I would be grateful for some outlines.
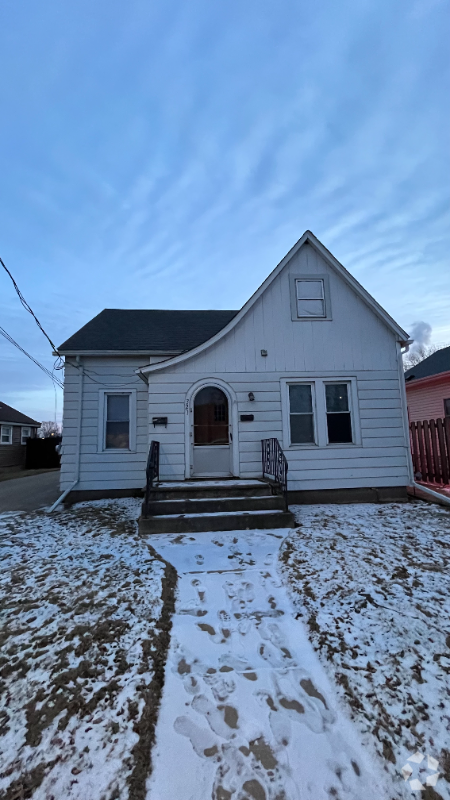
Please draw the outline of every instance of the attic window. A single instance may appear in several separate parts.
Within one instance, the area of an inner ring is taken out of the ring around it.
[[[296,287],[297,315],[299,318],[304,317],[325,317],[325,308],[324,285],[323,280],[297,280],[295,281]]]
[[[328,275],[291,275],[291,304],[292,320],[320,320],[331,319],[331,311]]]

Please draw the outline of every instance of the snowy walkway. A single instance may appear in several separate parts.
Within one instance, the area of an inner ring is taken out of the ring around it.
[[[148,784],[147,800],[336,800],[382,800],[391,796],[382,768],[364,752],[356,731],[336,706],[334,692],[310,644],[303,624],[296,620],[292,606],[277,574],[277,556],[285,531],[240,531],[231,533],[153,536],[150,543],[177,569],[179,576],[178,598],[153,758],[153,771]]]

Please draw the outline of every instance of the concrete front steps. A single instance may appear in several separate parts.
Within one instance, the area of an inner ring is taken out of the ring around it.
[[[293,515],[285,509],[283,496],[272,494],[271,486],[267,482],[256,480],[235,480],[195,481],[191,480],[182,482],[161,482],[152,491],[148,505],[143,504],[143,511],[139,521],[139,530],[140,534],[173,533],[187,533],[192,532],[283,528],[292,527],[296,524]]]

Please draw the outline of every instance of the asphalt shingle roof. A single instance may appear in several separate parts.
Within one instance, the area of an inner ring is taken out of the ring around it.
[[[41,423],[36,421],[4,403],[0,401],[0,422],[6,423],[35,426],[40,426]]]
[[[417,365],[411,368],[405,372],[405,380],[419,379],[435,375],[443,372],[450,371],[450,345],[437,351],[429,356]]]
[[[57,348],[62,352],[99,351],[116,351],[145,352],[158,351],[163,353],[182,352],[193,348],[208,340],[229,323],[238,312],[233,310],[131,310],[105,309]]]

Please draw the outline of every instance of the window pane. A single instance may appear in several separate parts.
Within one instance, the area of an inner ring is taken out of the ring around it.
[[[290,413],[312,413],[312,401],[311,386],[306,384],[290,385],[289,388]]]
[[[313,414],[291,414],[290,418],[291,436],[291,444],[310,443],[314,443],[314,437]]]
[[[323,280],[313,281],[309,281],[297,280],[296,283],[297,295],[297,299],[323,299]]]
[[[321,317],[325,316],[324,309],[324,300],[310,300],[302,299],[297,301],[297,313],[299,317]]]
[[[129,421],[129,395],[107,395],[107,421]]]
[[[349,413],[338,413],[334,414],[327,414],[328,438],[329,443],[351,443],[352,441],[351,418]]]
[[[9,426],[2,426],[1,431],[1,442],[4,443],[10,443],[10,441],[12,437],[12,428]]]
[[[105,447],[108,449],[112,448],[129,449],[129,425],[128,421],[108,421],[106,424],[106,438]]]
[[[444,399],[444,415],[447,416],[445,417],[450,416],[450,398],[446,399]]]
[[[327,412],[343,412],[349,410],[348,401],[348,388],[347,384],[326,384],[326,404]]]

